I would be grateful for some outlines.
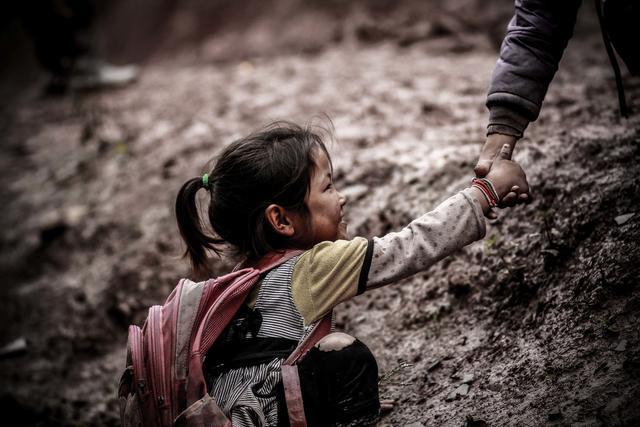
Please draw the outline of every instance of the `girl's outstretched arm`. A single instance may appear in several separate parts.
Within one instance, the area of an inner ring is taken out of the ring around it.
[[[371,261],[367,277],[367,289],[379,287],[402,279],[424,270],[459,249],[483,237],[486,231],[483,210],[486,204],[478,190],[474,188],[468,188],[446,200],[433,210],[416,219],[400,231],[391,233],[381,237],[374,237],[369,244],[373,244]]]
[[[474,188],[468,188],[444,201],[434,210],[421,216],[397,233],[391,233],[379,238],[368,239],[357,237],[351,240],[340,240],[333,242],[322,242],[300,256],[292,272],[292,290],[293,298],[307,325],[316,321],[338,304],[370,289],[388,284],[409,276],[427,268],[439,260],[468,244],[483,237],[485,233],[482,193]]]

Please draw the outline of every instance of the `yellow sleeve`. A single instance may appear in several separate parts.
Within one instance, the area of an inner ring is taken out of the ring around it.
[[[364,291],[373,248],[371,242],[364,238],[359,237],[352,240],[340,240],[333,242],[321,242],[301,255],[294,268],[291,283],[294,302],[302,314],[305,324],[309,325],[320,318],[338,304]]]

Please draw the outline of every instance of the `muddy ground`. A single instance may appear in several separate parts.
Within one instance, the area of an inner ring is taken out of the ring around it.
[[[375,14],[351,13],[349,19],[324,21],[318,28],[338,27],[302,44],[266,44],[261,51],[249,36],[236,51],[237,33],[217,34],[146,60],[139,83],[122,90],[51,98],[40,96],[41,79],[24,86],[2,109],[0,158],[1,234],[0,238],[1,310],[0,400],[5,420],[17,417],[14,425],[117,425],[116,381],[123,366],[127,324],[143,322],[148,305],[161,302],[181,277],[189,276],[171,207],[181,183],[205,171],[205,164],[228,142],[276,118],[303,122],[327,113],[336,128],[332,149],[338,185],[350,198],[347,213],[352,235],[374,236],[400,227],[468,184],[482,142],[487,114],[483,105],[489,77],[496,59],[495,28],[479,31],[477,21],[504,26],[510,7],[503,2],[494,14],[470,13],[468,20],[401,20],[413,14],[396,12],[376,22]],[[527,172],[536,201],[504,212],[488,226],[487,237],[405,282],[359,296],[338,308],[338,326],[367,343],[377,357],[381,373],[381,397],[397,399],[397,407],[379,423],[388,426],[496,426],[509,425],[640,426],[640,115],[619,119],[612,75],[593,17],[585,13],[548,95],[541,117],[517,146],[515,157]],[[640,81],[626,78],[627,96],[640,111]],[[226,271],[232,262],[212,260],[212,275]],[[273,28],[260,24],[267,37]]]

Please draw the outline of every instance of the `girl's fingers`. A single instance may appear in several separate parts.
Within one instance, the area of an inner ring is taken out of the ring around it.
[[[514,206],[517,200],[517,195],[514,191],[510,192],[506,195],[503,198],[500,202],[500,205],[504,207],[504,206],[509,207]]]

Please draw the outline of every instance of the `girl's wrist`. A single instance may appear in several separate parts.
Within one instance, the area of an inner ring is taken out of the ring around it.
[[[482,191],[478,188],[474,186],[471,186],[470,189],[475,199],[479,204],[484,214],[485,214],[491,210],[491,207],[488,202]]]
[[[500,201],[500,198],[492,182],[485,178],[473,178],[472,181],[472,188],[476,190],[481,196],[479,200],[481,200],[486,203],[488,209],[492,208],[497,206]]]

